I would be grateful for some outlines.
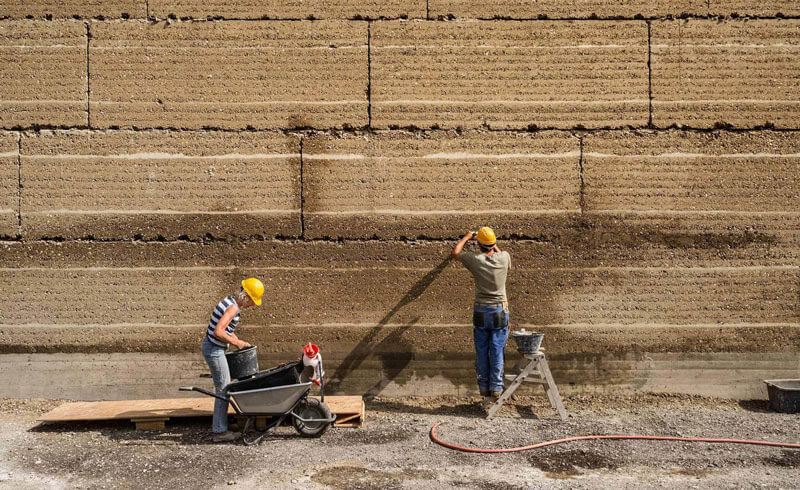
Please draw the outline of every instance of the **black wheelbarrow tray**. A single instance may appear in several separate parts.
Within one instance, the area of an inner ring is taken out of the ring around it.
[[[195,391],[230,403],[237,414],[247,418],[242,434],[242,440],[247,445],[256,444],[290,417],[294,428],[303,437],[319,437],[336,421],[336,416],[331,414],[330,408],[324,402],[324,392],[320,400],[308,397],[312,386],[312,382],[300,382],[296,369],[296,363],[259,373],[250,378],[232,382],[225,387],[226,397],[201,388],[190,386],[179,387],[180,391]],[[256,417],[272,417],[265,430],[258,430],[255,426]],[[282,384],[278,386],[269,386],[277,381],[283,383],[288,382],[293,384]],[[294,376],[286,377],[287,372],[291,372]],[[319,385],[324,389],[324,383]]]

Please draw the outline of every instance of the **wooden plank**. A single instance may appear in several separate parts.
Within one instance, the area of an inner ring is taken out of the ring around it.
[[[361,402],[361,410],[360,414],[355,414],[351,416],[345,416],[339,417],[337,413],[337,419],[334,423],[334,427],[355,428],[362,427],[365,421],[366,412],[365,408],[365,404],[363,400]]]
[[[90,402],[73,402],[65,403],[43,415],[39,420],[45,422],[85,421],[145,418],[209,416],[213,413],[213,399],[209,397],[199,398],[133,400]]]
[[[334,427],[360,427],[363,425],[365,412],[365,404],[361,396],[326,396],[325,401],[333,414],[337,415],[337,419],[334,423]]]
[[[62,404],[39,418],[41,422],[96,421],[100,420],[137,419],[156,419],[163,418],[212,416],[214,399],[209,397],[189,398],[85,402],[70,402]],[[363,417],[364,411],[364,404],[361,396],[326,396],[325,401],[333,413],[344,418],[356,415]],[[233,409],[229,406],[229,413],[235,413]]]
[[[360,396],[325,396],[325,402],[330,408],[333,413],[363,413],[363,398]]]
[[[133,419],[132,420],[136,425],[136,430],[142,431],[143,430],[165,430],[165,423],[169,418],[161,417],[163,418],[155,418]]]

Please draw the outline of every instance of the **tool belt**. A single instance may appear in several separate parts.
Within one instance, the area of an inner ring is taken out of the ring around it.
[[[484,315],[493,315],[493,321],[494,325],[498,325],[502,328],[510,328],[510,322],[507,322],[507,314],[509,313],[508,306],[508,301],[502,301],[504,302],[490,303],[475,303],[474,306],[502,306],[502,310],[491,313],[486,313],[477,311],[473,311],[473,326],[484,325]]]
[[[500,302],[484,303],[475,302],[474,305],[475,307],[482,306],[502,306],[503,310],[506,312],[508,312],[509,305],[509,301],[504,301]]]

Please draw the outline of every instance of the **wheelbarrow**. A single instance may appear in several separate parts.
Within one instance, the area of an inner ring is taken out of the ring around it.
[[[313,381],[304,382],[300,375],[304,366],[298,362],[292,362],[269,370],[260,372],[248,378],[231,382],[225,388],[225,395],[219,395],[199,387],[189,386],[180,386],[179,391],[195,391],[230,403],[236,413],[247,418],[242,433],[242,440],[247,445],[257,444],[290,417],[294,429],[303,437],[320,437],[336,419],[324,401],[324,384],[321,369],[319,383],[322,391],[321,400],[308,397]],[[256,417],[271,417],[266,429],[260,430],[255,427]]]

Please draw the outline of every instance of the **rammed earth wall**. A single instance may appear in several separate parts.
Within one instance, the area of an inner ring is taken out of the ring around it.
[[[211,307],[246,275],[260,276],[268,289],[264,307],[243,313],[240,336],[259,346],[262,367],[297,357],[302,343],[320,344],[333,391],[408,395],[463,394],[475,391],[471,329],[472,284],[467,273],[445,258],[457,238],[469,229],[492,225],[515,261],[509,282],[513,326],[545,331],[545,348],[561,390],[650,390],[752,398],[763,396],[762,379],[800,376],[800,8],[795,1],[697,1],[523,0],[256,1],[0,1],[0,368],[18,374],[0,388],[0,396],[85,398],[170,397],[206,369],[198,348]]]

